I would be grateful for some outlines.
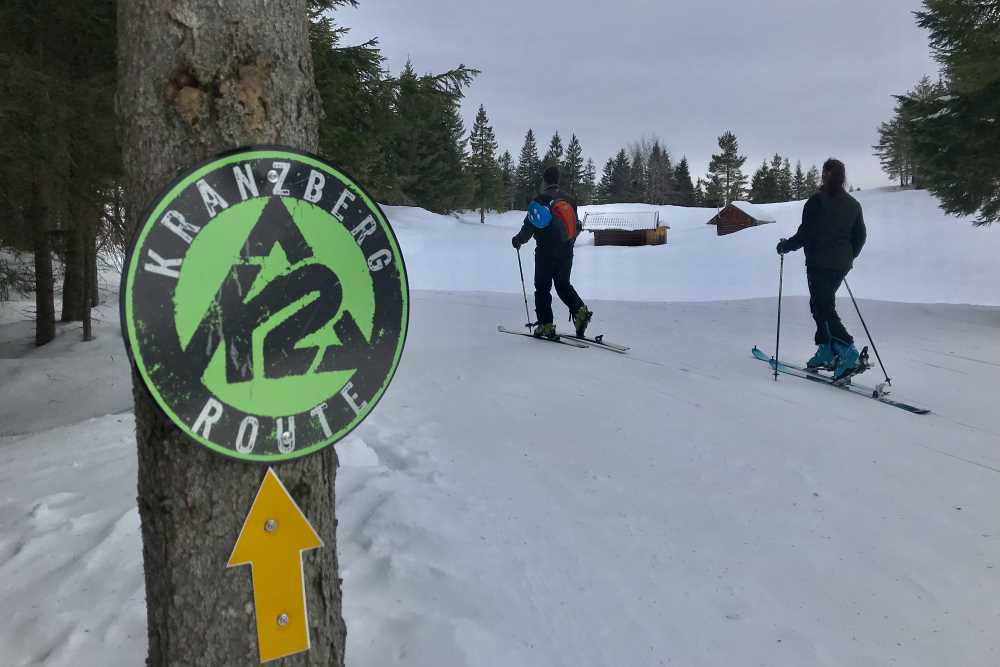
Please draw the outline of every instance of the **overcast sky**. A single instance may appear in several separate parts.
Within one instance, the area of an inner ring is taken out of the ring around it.
[[[729,2],[718,0],[620,0],[600,3],[563,0],[360,0],[360,8],[338,10],[337,21],[351,29],[351,44],[378,36],[388,69],[397,73],[409,56],[420,73],[441,72],[461,63],[482,70],[465,99],[464,112],[468,130],[480,103],[486,107],[501,146],[517,158],[527,128],[535,130],[541,154],[557,129],[565,146],[574,131],[599,170],[618,149],[644,135],[658,135],[676,160],[687,154],[694,178],[703,175],[719,134],[728,129],[735,132],[748,159],[744,171],[750,176],[764,158],[778,152],[807,167],[832,155],[846,161],[850,183],[867,188],[889,183],[871,152],[879,122],[889,119],[894,103],[891,94],[905,92],[925,74],[936,75],[937,67],[930,57],[925,32],[916,26],[911,12],[921,6],[919,0],[781,0]]]

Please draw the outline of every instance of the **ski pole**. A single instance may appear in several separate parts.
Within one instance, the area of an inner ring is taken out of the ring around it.
[[[516,250],[517,255],[523,295],[526,312],[526,327],[530,329],[532,325],[528,305],[524,280],[523,269],[519,247]]]
[[[874,342],[851,289],[845,277],[844,283],[848,291],[855,308],[874,352],[882,370],[886,380],[886,384],[891,385],[891,380],[882,361],[876,346]]]
[[[783,280],[783,268],[784,256],[782,253],[780,256],[779,281],[778,310],[777,319],[777,324],[776,343],[774,359],[774,380],[777,381],[778,377],[778,364],[780,345],[781,306],[782,304]]]

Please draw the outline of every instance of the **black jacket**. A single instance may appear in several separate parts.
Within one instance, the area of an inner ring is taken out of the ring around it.
[[[823,191],[811,196],[804,206],[801,224],[796,234],[785,242],[784,249],[787,253],[804,247],[807,268],[832,270],[845,273],[851,270],[854,260],[860,253],[866,241],[866,230],[861,205],[849,193],[843,192],[832,195]]]
[[[550,255],[561,255],[571,253],[576,239],[567,242],[560,239],[557,231],[552,224],[543,229],[535,228],[526,215],[521,229],[516,238],[520,244],[525,243],[534,236],[536,243],[537,251]],[[545,188],[534,200],[547,206],[557,199],[563,199],[569,202],[572,206],[579,223],[577,204],[573,198],[559,189],[558,185],[553,185]]]

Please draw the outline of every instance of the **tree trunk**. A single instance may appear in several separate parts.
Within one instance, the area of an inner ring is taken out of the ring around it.
[[[80,212],[71,206],[70,213],[69,228],[66,235],[66,245],[64,259],[64,276],[62,294],[63,298],[61,322],[83,321],[84,295],[86,288],[85,274],[86,252],[82,226],[76,217]]]
[[[54,278],[53,274],[51,239],[48,222],[48,213],[38,181],[33,181],[31,188],[31,201],[28,213],[28,222],[32,231],[34,256],[36,307],[36,346],[43,346],[55,338]]]
[[[89,292],[89,302],[85,307],[88,309],[100,305],[100,297],[97,264],[97,243],[95,231],[92,226],[89,231],[85,245],[86,249],[86,272],[88,277],[86,290]],[[99,225],[99,220],[94,218],[93,225]]]
[[[83,340],[91,342],[94,338],[92,324],[92,309],[95,304],[90,286],[96,277],[96,263],[91,261],[96,255],[95,242],[96,244],[96,236],[94,227],[96,220],[91,224],[87,225],[83,234],[83,245],[85,258],[83,264],[83,283],[85,287],[82,291],[82,306]]]
[[[129,219],[140,225],[142,211],[179,170],[222,151],[254,143],[283,144],[315,152],[318,144],[319,99],[314,84],[305,0],[178,1],[134,0],[118,3],[119,75],[118,104]],[[263,467],[225,458],[188,439],[157,409],[135,372],[133,377],[138,455],[138,503],[142,526],[150,667],[173,665],[213,666],[257,663],[258,653],[249,568],[226,569],[227,561],[265,471]],[[333,446],[320,453],[279,466],[276,471],[324,541],[324,548],[303,554],[306,595],[310,612],[311,651],[282,660],[281,665],[343,665],[346,632],[341,611],[341,582],[338,575],[334,489],[337,460]]]

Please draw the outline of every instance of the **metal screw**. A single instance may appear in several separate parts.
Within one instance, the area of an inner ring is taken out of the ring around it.
[[[288,445],[292,444],[292,436],[290,431],[283,432],[281,437],[283,444]]]
[[[277,617],[277,622],[279,626],[284,626],[288,625],[289,621],[289,616],[285,613],[283,613]]]
[[[278,524],[275,519],[268,519],[265,523],[265,531],[269,533],[274,532],[277,528]]]
[[[268,181],[272,183],[272,184],[277,182],[279,175],[277,171],[273,169],[268,171],[267,176]]]

